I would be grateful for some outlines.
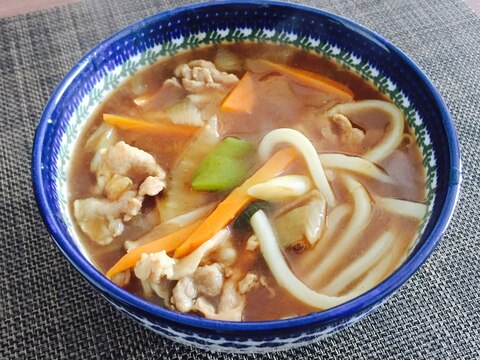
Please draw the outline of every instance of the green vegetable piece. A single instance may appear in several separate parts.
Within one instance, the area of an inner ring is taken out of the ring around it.
[[[227,137],[219,144],[203,159],[192,178],[192,188],[197,191],[220,191],[233,189],[241,184],[245,178],[251,165],[250,156],[254,149],[254,145],[242,139],[231,137]]]
[[[228,157],[237,158],[241,158],[250,154],[254,149],[254,145],[247,141],[239,138],[231,137],[227,137],[222,140],[222,142],[216,146],[212,153]]]
[[[241,212],[235,220],[233,224],[235,230],[243,230],[251,228],[250,223],[251,218],[257,211],[262,210],[266,212],[270,211],[270,205],[268,202],[259,200],[251,203]]]
[[[303,206],[296,208],[279,217],[275,221],[275,227],[277,234],[279,243],[283,248],[287,248],[296,242],[302,240],[304,236],[305,232],[305,222],[307,218],[308,206]]]
[[[240,160],[223,156],[213,154],[209,154],[202,162],[192,179],[192,188],[197,191],[207,191],[228,190],[236,187],[241,184],[247,172],[249,167]]]

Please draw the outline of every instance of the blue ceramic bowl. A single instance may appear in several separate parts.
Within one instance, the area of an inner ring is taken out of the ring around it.
[[[189,6],[160,13],[129,26],[100,44],[79,61],[59,85],[46,107],[37,130],[33,152],[33,180],[36,197],[41,214],[54,241],[71,264],[109,301],[119,310],[151,329],[175,341],[213,350],[244,352],[280,350],[307,344],[339,330],[360,319],[381,304],[412,276],[432,252],[450,220],[459,191],[460,177],[460,159],[457,138],[452,121],[440,96],[431,83],[411,60],[384,38],[344,18],[315,9],[284,3],[260,1],[226,2],[219,1]],[[416,243],[407,259],[393,274],[372,290],[345,304],[325,311],[287,320],[242,323],[215,321],[178,313],[149,303],[123,290],[106,279],[85,257],[74,230],[67,203],[67,176],[73,148],[83,126],[102,100],[123,81],[131,75],[158,60],[192,48],[214,44],[246,41],[285,44],[321,55],[337,61],[372,83],[403,111],[421,149],[426,173],[428,213],[423,223]]]

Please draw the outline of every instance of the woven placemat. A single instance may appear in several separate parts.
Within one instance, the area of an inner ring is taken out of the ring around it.
[[[171,342],[147,330],[119,313],[94,291],[62,256],[50,239],[37,210],[32,191],[30,175],[30,157],[35,128],[43,108],[56,85],[81,56],[97,43],[119,29],[147,15],[188,2],[179,0],[122,2],[112,0],[92,1],[0,20],[0,342],[0,358],[79,359],[145,359],[155,358],[178,359],[232,359],[263,358],[259,355],[221,355],[194,349]],[[351,18],[388,38],[414,60],[432,80],[444,97],[455,121],[460,138],[463,161],[463,188],[455,216],[434,254],[410,281],[381,308],[355,325],[312,346],[263,356],[269,359],[313,359],[326,358],[359,359],[386,358],[397,359],[480,359],[479,257],[480,241],[480,156],[480,19],[460,0],[429,1],[403,0],[331,0],[305,3]]]

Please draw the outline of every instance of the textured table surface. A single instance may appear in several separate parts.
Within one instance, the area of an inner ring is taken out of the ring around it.
[[[0,18],[10,16],[21,14],[25,14],[34,11],[51,8],[57,6],[67,4],[76,3],[85,0],[24,0],[20,1],[16,0],[0,0]],[[471,9],[479,15],[480,15],[480,0],[463,0]]]
[[[220,355],[190,348],[165,340],[118,313],[86,283],[53,245],[37,211],[31,187],[30,158],[34,132],[43,108],[56,85],[83,54],[104,38],[130,23],[153,13],[189,2],[178,0],[122,2],[112,0],[96,1],[91,0],[43,11],[0,20],[0,309],[0,359],[71,359],[146,359],[155,358],[178,359],[245,359],[249,358],[298,359],[338,358],[343,359],[480,359],[480,282],[479,278],[480,260],[480,160],[480,18],[461,0],[428,1],[402,0],[385,0],[303,1],[308,5],[315,6],[350,18],[388,38],[414,60],[430,78],[442,94],[455,121],[460,138],[463,163],[463,186],[456,213],[438,248],[412,279],[382,307],[355,325],[314,345],[290,351],[266,355]]]

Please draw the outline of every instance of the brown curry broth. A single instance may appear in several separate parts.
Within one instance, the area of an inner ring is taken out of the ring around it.
[[[146,88],[145,93],[156,93],[164,80],[171,77],[176,66],[194,59],[212,60],[217,47],[209,47],[195,50],[153,65],[122,84],[104,103],[83,132],[76,148],[82,148],[88,138],[102,122],[102,113],[110,113],[141,118],[152,114],[142,113],[132,101],[135,97],[132,87],[140,83]],[[401,144],[381,165],[399,186],[394,186],[366,178],[360,178],[368,190],[375,189],[376,195],[394,197],[415,201],[424,201],[424,175],[419,151],[415,144]],[[303,304],[277,286],[263,259],[259,257],[254,265],[256,272],[265,275],[268,283],[276,293],[274,302],[269,299],[269,292],[263,287],[248,293],[244,319],[249,321],[274,319],[307,314],[315,310]],[[104,273],[124,254],[123,242],[128,239],[135,239],[147,232],[158,221],[153,200],[146,199],[140,215],[128,223],[124,233],[107,246],[101,246],[91,241],[77,227],[77,232],[96,266]],[[383,95],[355,74],[328,60],[318,56],[295,50],[285,64],[327,76],[346,85],[353,91],[355,100],[370,99],[385,99]],[[394,249],[396,262],[390,267],[393,272],[412,242],[418,223],[389,215],[374,209],[371,222],[350,255],[344,258],[343,267],[361,253],[386,229],[391,228],[392,221],[396,223],[395,229],[402,229],[402,233],[397,240]],[[153,134],[119,131],[119,137],[128,143],[152,154],[161,166],[168,172],[188,141],[180,136],[157,136]],[[221,136],[238,135],[256,142],[279,122],[295,126],[301,116],[285,119],[270,117],[271,124],[263,124],[257,133],[252,132],[252,116],[219,113]],[[71,212],[74,200],[91,196],[91,189],[95,183],[95,176],[88,170],[93,154],[77,150],[74,155],[70,172],[70,195]],[[242,58],[264,58],[279,62],[279,58],[293,50],[276,45],[256,44],[234,44],[227,47]],[[385,133],[386,121],[366,117],[355,119],[362,128],[374,127],[376,135],[369,142],[373,143]],[[163,303],[157,296],[144,296],[138,281],[133,277],[127,289],[133,293],[155,303]],[[305,271],[297,260],[301,255],[286,250],[286,255],[292,269],[301,278]],[[339,152],[339,147],[316,138],[314,132],[312,140],[320,152]],[[352,203],[343,186],[336,179],[332,184],[339,202]],[[262,109],[264,114],[269,113],[282,117],[282,113],[271,104],[270,108]],[[245,241],[237,241],[239,256],[243,256]],[[225,194],[211,194],[212,200],[220,198]],[[229,130],[229,122],[241,125]],[[300,169],[304,166],[297,163],[296,168]]]

